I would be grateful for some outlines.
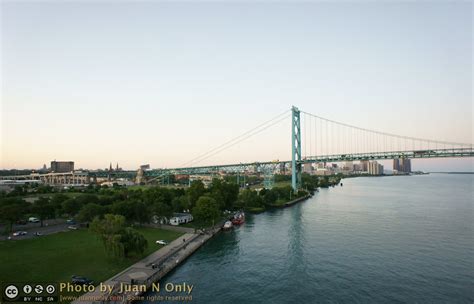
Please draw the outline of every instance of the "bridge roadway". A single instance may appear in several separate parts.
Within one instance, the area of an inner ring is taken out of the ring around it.
[[[365,153],[343,154],[328,155],[307,157],[299,161],[300,164],[309,163],[336,162],[352,161],[371,160],[384,160],[400,158],[408,158],[412,159],[421,158],[436,158],[459,157],[474,157],[474,148],[457,148],[455,149],[444,149],[428,150],[406,151],[377,152]],[[291,160],[286,161],[276,161],[260,162],[242,163],[221,165],[201,166],[177,168],[173,168],[157,169],[144,172],[146,177],[156,177],[169,174],[205,174],[222,171],[239,173],[257,167],[267,167],[274,168],[282,164],[286,166],[291,166]],[[131,173],[136,174],[136,171],[128,171]]]
[[[307,157],[296,162],[300,164],[311,163],[356,161],[371,160],[386,160],[400,158],[407,158],[412,159],[423,158],[474,157],[474,149],[472,148],[461,148],[441,149],[402,151],[379,152],[363,153],[341,154],[315,156]],[[144,176],[154,178],[162,176],[177,174],[205,174],[216,173],[221,171],[238,173],[242,173],[246,171],[261,168],[263,169],[268,168],[273,169],[281,164],[291,167],[291,161],[270,161],[266,162],[258,162],[217,165],[158,169],[144,171]],[[108,177],[119,178],[135,178],[138,171],[85,171],[83,172],[55,173],[7,176],[0,176],[0,180],[42,180],[46,182],[57,183],[64,181],[68,181],[82,183],[98,178],[104,178]]]

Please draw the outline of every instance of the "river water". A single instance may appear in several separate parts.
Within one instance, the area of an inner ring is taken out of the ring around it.
[[[343,179],[344,186],[320,190],[313,198],[292,207],[248,216],[244,225],[231,231],[221,233],[211,240],[161,282],[162,289],[167,282],[178,284],[185,282],[193,285],[192,303],[474,303],[474,230],[473,175],[430,174],[419,176],[379,177],[367,177]],[[171,295],[162,290],[161,295]]]

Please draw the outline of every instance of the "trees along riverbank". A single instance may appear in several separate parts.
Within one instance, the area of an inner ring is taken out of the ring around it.
[[[271,189],[252,189],[248,186],[242,189],[234,182],[217,179],[213,180],[207,188],[201,181],[195,181],[187,188],[174,188],[155,186],[146,188],[140,187],[135,188],[90,186],[80,191],[73,191],[59,192],[50,186],[19,187],[9,194],[0,193],[0,222],[5,224],[4,234],[10,232],[14,223],[25,220],[32,216],[38,217],[42,221],[46,219],[63,218],[74,218],[77,222],[90,223],[96,218],[103,219],[106,214],[112,214],[124,216],[124,226],[140,225],[150,223],[153,219],[168,218],[175,212],[191,211],[195,219],[192,227],[208,227],[218,222],[222,218],[224,210],[236,210],[241,209],[252,212],[260,212],[273,207],[278,206],[313,192],[319,187],[327,187],[339,183],[341,177],[321,177],[313,176],[302,173],[302,190],[294,192],[290,185],[291,176],[283,175],[275,175],[276,186]],[[36,195],[37,199],[32,202],[26,202],[25,197]]]
[[[0,220],[6,233],[11,232],[13,224],[33,216],[42,220],[58,218],[71,219],[79,223],[89,224],[90,228],[44,236],[30,239],[1,241],[3,256],[9,263],[2,266],[2,272],[24,281],[23,274],[18,273],[18,269],[24,269],[24,274],[33,276],[44,271],[51,271],[51,281],[68,280],[72,274],[84,275],[99,281],[104,279],[140,258],[156,250],[158,245],[154,243],[157,239],[171,240],[181,234],[157,229],[140,227],[156,218],[169,217],[175,212],[190,211],[196,220],[191,223],[195,228],[212,226],[229,214],[224,211],[243,209],[250,212],[260,212],[305,195],[319,186],[325,185],[325,179],[303,176],[303,186],[306,190],[296,193],[290,188],[288,176],[276,176],[281,185],[270,190],[262,189],[241,188],[235,182],[216,179],[207,187],[200,181],[193,181],[189,188],[145,187],[117,187],[107,188],[96,186],[90,186],[79,191],[60,191],[48,186],[21,187],[8,194],[0,193]],[[101,263],[87,264],[92,256]]]

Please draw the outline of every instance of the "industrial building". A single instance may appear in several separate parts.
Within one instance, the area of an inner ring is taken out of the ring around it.
[[[56,173],[63,173],[70,172],[74,171],[74,162],[72,161],[58,161],[54,160],[56,161],[51,161],[51,172]]]

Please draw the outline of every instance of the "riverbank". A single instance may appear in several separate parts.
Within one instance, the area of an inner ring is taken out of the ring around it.
[[[471,271],[472,250],[464,241],[472,237],[473,230],[472,199],[470,188],[473,176],[432,174],[419,176],[351,179],[343,181],[345,186],[319,190],[313,197],[302,203],[248,217],[244,225],[227,233],[220,233],[197,251],[183,264],[160,281],[163,290],[158,293],[149,294],[150,299],[137,304],[156,304],[152,297],[182,295],[164,290],[165,284],[193,284],[192,303],[271,303],[278,304],[316,302],[325,303],[350,302],[371,303],[472,303],[474,298],[472,290],[473,275]]]
[[[307,195],[303,196],[285,203],[283,204],[281,204],[267,205],[271,208],[284,208],[289,207],[295,204],[306,200],[312,196],[313,195]]]
[[[81,296],[72,302],[77,304],[90,303],[101,303],[105,301],[116,303],[130,303],[137,300],[144,300],[143,294],[152,290],[152,285],[160,280],[189,257],[194,252],[221,230],[221,225],[199,233],[186,233],[182,236],[164,247],[112,277],[99,285],[105,288],[97,287],[92,291]]]
[[[149,227],[158,227],[161,229],[184,232],[185,234],[180,238],[126,269],[99,285],[105,288],[98,288],[81,296],[72,302],[77,304],[88,303],[100,303],[104,301],[116,303],[130,303],[134,301],[142,301],[146,300],[144,294],[148,292],[153,291],[159,281],[163,279],[167,274],[183,262],[204,244],[221,230],[223,222],[212,228],[209,229],[205,232],[196,233],[194,228],[175,226],[150,224]],[[280,205],[268,206],[272,208],[282,208],[289,207],[306,200],[312,196],[308,194]]]

